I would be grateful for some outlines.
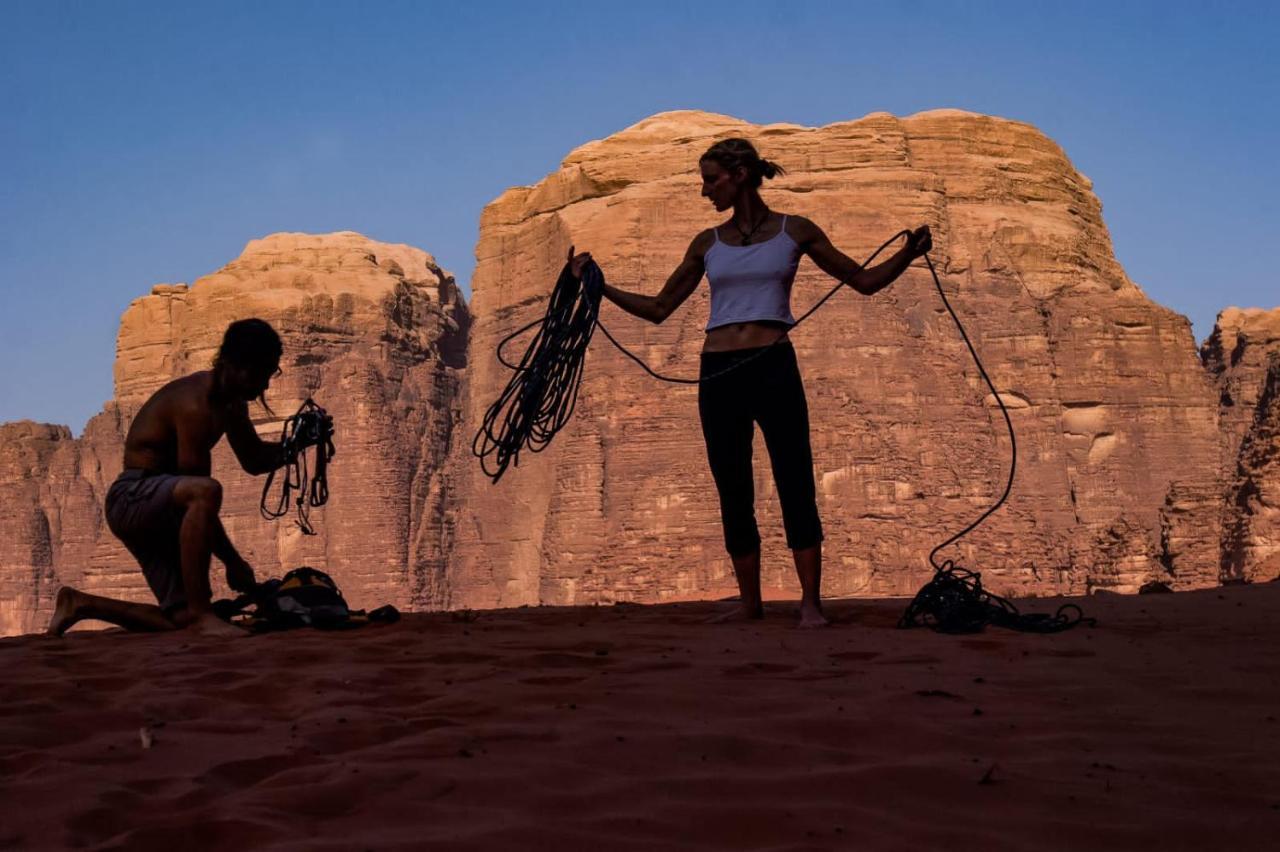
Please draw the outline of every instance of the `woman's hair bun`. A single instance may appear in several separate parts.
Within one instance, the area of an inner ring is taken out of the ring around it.
[[[771,179],[778,175],[786,173],[785,169],[774,162],[761,158],[753,145],[748,140],[736,137],[721,140],[710,147],[703,155],[701,159],[716,162],[726,169],[731,170],[738,167],[746,168],[751,178],[751,186],[759,187],[764,178]]]

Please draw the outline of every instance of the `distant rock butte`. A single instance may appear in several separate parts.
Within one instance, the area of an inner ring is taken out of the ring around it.
[[[719,137],[746,136],[789,173],[764,185],[771,207],[814,219],[841,249],[860,262],[898,230],[930,224],[938,277],[1008,408],[1017,436],[1017,478],[1006,506],[941,556],[982,571],[985,585],[1005,595],[1132,591],[1153,580],[1181,589],[1280,575],[1280,310],[1226,309],[1198,356],[1188,319],[1152,302],[1117,264],[1092,186],[1054,142],[1028,124],[955,110],[935,110],[900,119],[884,112],[820,128],[754,124],[700,112],[666,112],[575,150],[545,180],[502,193],[482,214],[470,310],[429,254],[351,234],[280,234],[251,242],[239,259],[192,285],[160,285],[125,311],[118,340],[114,398],[76,440],[65,427],[19,422],[0,427],[0,631],[14,633],[42,627],[58,584],[146,600],[142,577],[100,519],[103,492],[119,469],[123,431],[145,396],[173,377],[207,367],[228,321],[253,314],[270,320],[285,337],[284,373],[267,398],[279,416],[290,414],[309,393],[334,413],[339,430],[329,506],[313,515],[320,536],[305,539],[289,522],[266,523],[257,516],[261,482],[241,474],[223,445],[215,452],[215,474],[227,483],[226,526],[234,541],[265,576],[306,562],[334,573],[355,605],[446,608],[668,600],[727,593],[733,587],[691,387],[658,383],[596,335],[575,417],[544,453],[528,455],[493,486],[469,451],[480,417],[509,376],[493,355],[501,338],[541,315],[569,244],[591,251],[613,285],[656,294],[696,233],[721,220],[699,195],[698,156]],[[1003,418],[921,263],[872,299],[842,291],[793,334],[808,392],[825,545],[824,591],[830,595],[907,595],[928,579],[927,553],[993,505],[1007,482],[1010,449]],[[649,325],[606,304],[601,319],[622,342],[661,372],[694,376],[709,305],[705,285],[663,326]],[[764,538],[766,586],[796,589],[763,442],[756,436],[757,506]],[[792,296],[797,317],[835,283],[804,260]],[[280,426],[260,410],[264,435]]]
[[[1220,576],[1224,580],[1266,581],[1280,577],[1280,310],[1228,308],[1220,312],[1214,330],[1201,348],[1201,358],[1219,389],[1221,458],[1227,496],[1222,506],[1223,535]]]
[[[105,491],[122,466],[123,437],[133,413],[150,393],[177,376],[209,367],[226,325],[236,319],[255,315],[271,322],[284,340],[283,376],[274,382],[268,398],[276,417],[253,405],[262,435],[278,439],[281,422],[310,394],[335,416],[339,450],[330,470],[330,504],[311,513],[319,535],[306,538],[290,518],[272,523],[260,519],[261,480],[242,473],[224,441],[214,451],[214,473],[225,485],[223,521],[233,542],[265,579],[301,563],[334,570],[355,607],[389,602],[408,609],[433,603],[441,564],[440,520],[445,510],[439,476],[457,419],[457,387],[464,370],[469,315],[451,276],[419,248],[375,242],[352,232],[327,235],[280,234],[251,242],[237,260],[190,286],[162,285],[130,305],[121,320],[115,368],[115,400],[89,422],[81,439],[73,440],[67,429],[24,422],[0,426],[0,503],[6,535],[0,537],[0,630],[9,633],[38,629],[47,617],[57,587],[66,582],[95,593],[140,600],[151,599],[133,559],[105,527],[101,506]]]

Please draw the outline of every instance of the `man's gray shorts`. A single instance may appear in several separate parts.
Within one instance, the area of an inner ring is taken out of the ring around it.
[[[181,477],[170,474],[150,472],[139,469],[125,469],[108,490],[105,502],[105,513],[108,527],[125,545],[138,562],[163,612],[168,615],[185,606],[187,602],[182,578],[179,533],[184,510],[173,502],[173,489]]]

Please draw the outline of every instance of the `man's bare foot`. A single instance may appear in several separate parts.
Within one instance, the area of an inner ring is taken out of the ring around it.
[[[68,586],[62,586],[56,595],[55,609],[46,631],[49,636],[60,637],[75,623],[79,620],[77,614],[79,599],[79,593],[74,589]]]
[[[223,620],[212,613],[206,613],[194,618],[188,629],[195,633],[205,636],[228,638],[241,637],[249,635],[247,630]]]
[[[707,619],[705,623],[725,623],[729,622],[757,620],[763,619],[764,615],[762,603],[755,603],[754,605],[744,604],[738,604],[728,611],[717,614]]]
[[[824,615],[818,605],[802,603],[800,610],[800,617],[797,627],[802,629],[817,628],[829,626],[829,622]]]

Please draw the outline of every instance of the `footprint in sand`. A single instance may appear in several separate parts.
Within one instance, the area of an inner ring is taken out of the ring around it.
[[[1006,643],[994,640],[976,639],[962,639],[959,643],[962,647],[973,650],[986,651],[999,651],[1003,650],[1007,647]]]
[[[337,706],[364,707],[378,709],[400,709],[420,705],[439,697],[440,693],[415,691],[412,681],[408,681],[405,685],[395,690],[377,691],[369,691],[354,699]]]
[[[203,787],[222,792],[228,792],[255,786],[261,782],[290,768],[296,768],[300,762],[307,762],[313,759],[301,754],[283,753],[232,761],[214,766],[194,780]]]
[[[21,751],[0,757],[0,776],[10,780],[19,780],[27,774],[41,770],[54,761],[51,755],[43,750],[32,750],[30,751]],[[4,848],[1,844],[0,848]]]
[[[159,792],[171,789],[173,785],[173,781],[166,778],[146,778],[126,782],[122,785],[130,790],[145,796],[150,796]]]
[[[29,718],[55,714],[60,708],[56,702],[45,700],[29,700],[27,701],[15,701],[0,705],[0,718],[12,716],[20,718]]]
[[[809,681],[819,681],[843,678],[850,676],[851,672],[842,668],[831,668],[827,669],[811,669],[800,672],[785,679],[804,682]]]
[[[794,671],[798,667],[794,665],[774,663],[754,662],[747,664],[725,668],[722,672],[726,675],[738,677],[745,676],[776,674]]]
[[[130,689],[137,686],[139,682],[137,676],[117,675],[107,675],[105,676],[86,676],[77,678],[81,688],[104,692],[113,692]]]
[[[496,655],[465,652],[446,652],[427,657],[426,662],[437,664],[473,664],[491,662],[500,658]]]
[[[520,679],[520,683],[533,685],[548,686],[554,686],[574,684],[586,680],[586,676],[547,676],[524,678]]]
[[[595,640],[579,642],[540,648],[541,652],[593,655],[607,655],[612,648],[612,643]]]
[[[907,656],[896,657],[879,660],[877,664],[882,665],[914,665],[937,664],[942,661],[938,658],[933,656],[923,655],[909,655]]]
[[[880,652],[870,651],[848,651],[844,652],[838,652],[827,655],[833,659],[847,661],[867,661],[880,656]]]
[[[642,662],[611,669],[619,674],[639,674],[653,672],[671,671],[692,668],[692,663],[680,661],[657,661],[653,662]]]
[[[108,806],[99,806],[72,816],[64,823],[69,832],[69,845],[82,846],[96,845],[132,827],[133,820],[129,814]]]
[[[256,822],[244,819],[191,819],[180,821],[171,817],[138,827],[119,838],[117,843],[104,848],[105,852],[112,852],[116,850],[165,849],[173,848],[176,835],[196,844],[186,847],[193,849],[262,848],[280,840],[294,840],[296,832],[264,821]]]
[[[387,792],[395,790],[415,780],[419,776],[415,770],[387,769],[375,770],[365,767],[363,771],[351,772],[354,767],[329,765],[324,779],[291,786],[274,786],[260,790],[255,798],[255,808],[262,807],[273,810],[292,821],[299,817],[325,820],[358,811]],[[242,848],[251,848],[254,844],[247,844]]]
[[[346,717],[340,717],[337,726],[325,724],[318,730],[314,730],[299,738],[321,755],[336,756],[377,747],[412,736],[420,731],[420,727],[404,722],[345,721]]]
[[[552,652],[545,652],[516,658],[505,661],[506,666],[516,668],[592,668],[607,664],[608,658],[602,656]]]

